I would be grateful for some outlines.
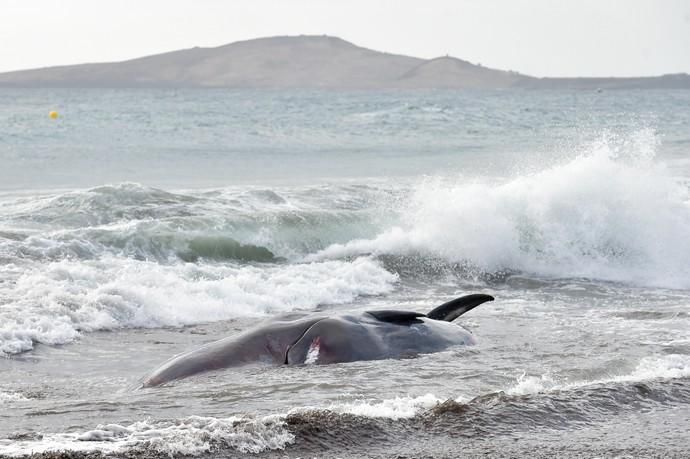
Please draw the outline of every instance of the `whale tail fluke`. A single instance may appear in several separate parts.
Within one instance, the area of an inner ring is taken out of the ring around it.
[[[435,308],[427,314],[427,317],[433,319],[451,322],[462,315],[476,307],[488,301],[493,301],[494,297],[484,294],[470,294],[447,302]]]

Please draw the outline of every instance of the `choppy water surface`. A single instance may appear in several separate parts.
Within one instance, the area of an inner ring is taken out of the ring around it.
[[[360,457],[555,456],[687,456],[690,415],[690,96],[684,92],[433,92],[355,93],[191,91],[12,91],[0,91],[0,416],[0,456],[63,450],[134,456],[147,455]],[[141,377],[171,356],[241,331],[277,314],[295,311],[357,311],[394,308],[425,312],[447,300],[474,291],[497,297],[458,320],[475,334],[477,345],[411,359],[286,367],[251,366],[201,375],[158,388],[138,389]],[[46,113],[57,107],[62,116],[55,123]]]

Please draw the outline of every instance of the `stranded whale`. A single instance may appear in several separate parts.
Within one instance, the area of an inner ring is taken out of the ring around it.
[[[491,295],[473,294],[454,299],[437,307],[427,314],[407,311],[385,310],[331,316],[318,314],[305,316],[289,315],[275,319],[249,331],[208,344],[197,349],[174,357],[146,377],[143,383],[144,387],[156,386],[203,372],[261,362],[272,364],[322,364],[407,357],[446,350],[449,346],[475,343],[468,330],[451,322],[466,312],[483,303],[494,299]]]

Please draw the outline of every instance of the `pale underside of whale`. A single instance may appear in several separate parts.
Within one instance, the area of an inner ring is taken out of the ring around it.
[[[426,314],[415,312],[390,310],[338,315],[317,314],[281,316],[240,334],[213,342],[191,351],[174,357],[147,376],[142,383],[144,387],[156,386],[204,372],[258,363],[278,365],[289,364],[326,364],[370,360],[413,357],[417,355],[442,351],[452,346],[474,344],[474,339],[470,332],[452,321],[464,313],[485,302],[494,300],[490,295],[474,294],[461,297],[443,304]]]

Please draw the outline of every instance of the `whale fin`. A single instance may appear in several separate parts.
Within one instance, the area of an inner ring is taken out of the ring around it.
[[[383,322],[387,322],[402,325],[409,325],[415,323],[420,323],[419,317],[425,317],[425,314],[408,311],[386,310],[380,310],[376,311],[368,311],[366,312],[378,320]]]
[[[435,308],[427,314],[427,317],[437,320],[452,321],[479,305],[485,302],[494,300],[493,296],[482,294],[470,294],[447,302]]]

